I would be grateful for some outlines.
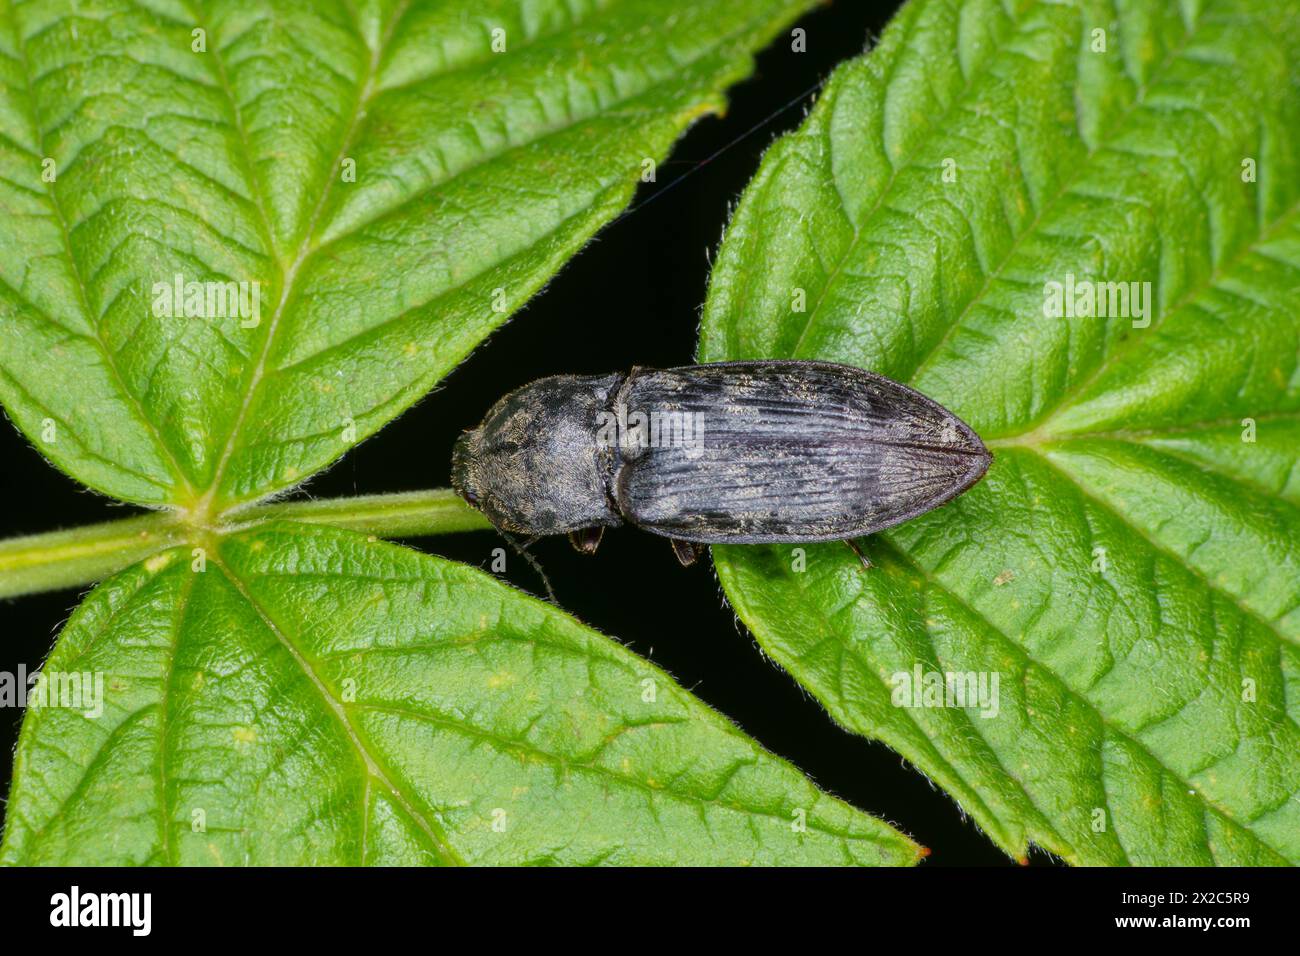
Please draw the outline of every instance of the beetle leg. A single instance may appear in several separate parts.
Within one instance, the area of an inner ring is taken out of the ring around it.
[[[590,555],[595,553],[602,539],[604,529],[603,525],[575,530],[569,533],[568,537],[574,549],[581,553]]]
[[[872,568],[872,563],[865,553],[861,550],[856,541],[852,539],[844,539],[844,542],[860,561],[864,570],[868,570]]]
[[[704,548],[698,544],[677,539],[670,539],[675,554],[681,565],[687,567],[693,565],[698,559]]]

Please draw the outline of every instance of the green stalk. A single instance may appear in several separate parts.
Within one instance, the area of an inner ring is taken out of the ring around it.
[[[482,514],[469,506],[451,488],[423,491],[368,495],[348,498],[276,503],[255,506],[230,514],[230,526],[221,530],[239,529],[268,520],[283,519],[324,524],[371,534],[384,538],[414,537],[455,532],[490,529],[491,525]]]
[[[156,553],[187,541],[199,533],[227,533],[245,529],[270,520],[283,519],[331,525],[387,538],[412,537],[491,528],[486,519],[449,489],[255,505],[229,515],[229,520],[213,529],[192,528],[175,512],[155,513],[65,530],[0,540],[0,599],[92,583]]]
[[[0,540],[0,598],[81,585],[95,581],[184,540],[187,532],[174,513],[156,513],[65,530]]]

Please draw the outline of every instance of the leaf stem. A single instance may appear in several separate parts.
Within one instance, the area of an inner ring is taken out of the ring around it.
[[[230,513],[230,522],[219,531],[240,530],[249,525],[268,520],[283,519],[330,525],[389,538],[414,537],[455,532],[490,529],[491,525],[482,514],[469,506],[451,488],[420,491],[367,495],[346,498],[288,502],[257,505]]]
[[[153,513],[71,529],[0,540],[0,599],[92,583],[156,553],[211,532],[224,533],[242,530],[265,521],[279,519],[331,525],[388,538],[414,537],[491,528],[486,519],[447,488],[424,491],[360,496],[348,498],[273,503],[251,506],[231,514],[226,522],[214,528],[202,528],[186,523],[178,512]]]
[[[174,512],[144,515],[65,530],[0,540],[0,597],[9,597],[90,583],[184,540],[186,529]]]

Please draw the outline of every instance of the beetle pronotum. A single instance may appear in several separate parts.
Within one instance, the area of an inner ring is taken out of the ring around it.
[[[703,544],[846,541],[892,526],[946,503],[980,480],[992,457],[973,430],[944,407],[911,388],[856,367],[813,361],[744,361],[594,376],[557,376],[540,379],[504,396],[477,427],[462,434],[453,451],[452,483],[459,494],[501,530],[535,536],[567,533],[578,550],[594,553],[605,528],[629,524],[672,539],[678,558],[689,565]]]

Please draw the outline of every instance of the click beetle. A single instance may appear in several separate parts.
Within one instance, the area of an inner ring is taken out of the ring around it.
[[[892,526],[944,504],[974,485],[985,474],[992,457],[974,430],[940,404],[909,387],[861,368],[818,361],[740,361],[594,376],[549,376],[526,385],[501,398],[478,427],[462,433],[453,451],[452,482],[457,492],[501,530],[533,536],[567,533],[578,550],[593,553],[605,528],[629,524],[671,539],[680,561],[691,564],[704,544],[846,541]]]

